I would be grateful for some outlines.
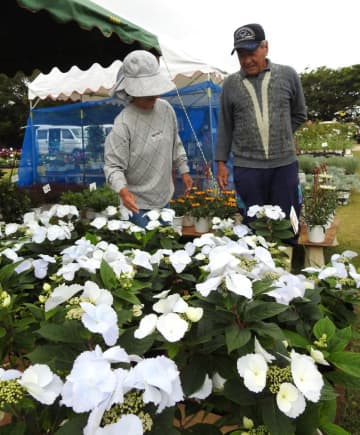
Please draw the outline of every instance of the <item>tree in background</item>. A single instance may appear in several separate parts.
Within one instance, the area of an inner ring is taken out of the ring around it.
[[[27,95],[26,77],[22,73],[18,73],[15,77],[10,78],[3,74],[0,74],[0,147],[8,147],[21,148],[23,138],[25,131],[23,127],[25,126],[29,111],[29,105]]]
[[[104,131],[100,125],[92,125],[87,128],[87,151],[90,152],[95,160],[102,158],[104,151],[104,147],[105,135]]]
[[[310,120],[333,120],[336,115],[338,120],[360,122],[360,64],[335,70],[323,67],[300,74],[308,107],[309,116]],[[29,105],[27,95],[27,81],[32,81],[40,72],[35,70],[31,77],[25,77],[22,72],[11,78],[0,73],[0,147],[12,146],[21,149],[26,122],[29,112]],[[46,107],[63,104],[63,102],[54,102],[46,100],[40,102],[39,107]],[[94,132],[94,151],[99,152],[100,137],[96,137],[100,132]]]
[[[336,113],[347,113],[353,115],[343,120],[359,122],[359,113],[355,108],[360,105],[360,64],[348,67],[341,68],[335,70],[323,67],[301,74],[301,79],[307,103],[309,119],[314,120],[328,121],[334,119]]]

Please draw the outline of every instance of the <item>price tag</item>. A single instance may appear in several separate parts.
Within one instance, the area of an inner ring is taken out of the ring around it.
[[[292,205],[290,212],[290,220],[294,233],[297,234],[299,230],[299,223],[297,215],[293,206]]]
[[[42,188],[44,193],[46,194],[51,191],[51,189],[50,184],[46,184],[45,186],[44,184]]]

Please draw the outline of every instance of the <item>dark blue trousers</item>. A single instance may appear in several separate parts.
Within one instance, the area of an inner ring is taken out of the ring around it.
[[[233,171],[235,188],[238,196],[240,207],[244,207],[241,211],[243,215],[243,223],[248,224],[253,219],[246,216],[248,208],[253,205],[279,205],[289,219],[290,210],[292,205],[293,206],[299,219],[302,199],[298,173],[298,163],[297,161],[292,164],[275,168],[270,168],[266,169],[260,168],[252,168],[238,167],[234,166]],[[285,241],[292,245],[296,244],[298,236],[294,236],[294,239]]]

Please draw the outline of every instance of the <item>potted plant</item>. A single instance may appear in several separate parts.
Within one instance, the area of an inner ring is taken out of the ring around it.
[[[308,237],[310,242],[319,243],[323,242],[325,238],[325,232],[326,226],[335,213],[337,202],[337,194],[335,186],[328,184],[321,184],[321,180],[325,179],[324,174],[326,171],[326,166],[322,165],[321,167],[315,167],[313,175],[313,183],[311,189],[305,192],[303,200],[303,219],[308,229]]]

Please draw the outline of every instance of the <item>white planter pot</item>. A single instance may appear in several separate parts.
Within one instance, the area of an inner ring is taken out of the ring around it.
[[[320,243],[324,242],[325,238],[325,231],[322,225],[316,225],[313,227],[309,228],[308,233],[308,238],[309,242],[314,243]]]
[[[187,214],[183,216],[182,225],[185,227],[189,227],[194,226],[194,220],[193,216]]]
[[[180,227],[180,229],[183,225],[183,220],[184,216],[174,216],[173,221],[173,226],[176,227]]]
[[[202,218],[196,218],[194,224],[195,231],[199,233],[205,233],[209,231],[210,223],[209,224],[209,219],[204,217],[200,217]]]

